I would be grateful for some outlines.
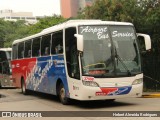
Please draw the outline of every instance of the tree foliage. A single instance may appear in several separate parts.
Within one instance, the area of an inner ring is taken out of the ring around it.
[[[122,21],[131,22],[135,25],[137,32],[147,33],[147,34],[151,35],[152,39],[153,39],[153,43],[157,41],[157,38],[159,42],[160,40],[160,36],[158,32],[160,31],[160,0],[98,0],[91,6],[87,6],[86,8],[79,12],[78,18],[83,19],[98,19],[112,21]]]
[[[58,24],[66,20],[60,16],[55,15],[51,17],[47,17],[39,19],[39,21],[35,24],[34,25],[30,24],[26,24],[26,22],[21,20],[15,22],[13,21],[5,21],[2,19],[0,19],[0,43],[1,45],[4,40],[4,47],[11,47],[13,41],[17,39],[20,39],[27,36],[38,33],[39,32],[48,27],[50,27],[54,25]]]
[[[47,17],[40,19],[39,19],[38,23],[31,26],[30,25],[30,29],[29,27],[30,34],[34,34],[39,32],[44,29],[58,24],[63,22],[66,20],[64,18],[60,16],[55,15],[52,17]]]
[[[160,0],[98,0],[91,6],[87,6],[86,8],[79,12],[78,19],[98,19],[112,21],[124,21],[131,22],[135,25],[137,32],[147,33],[148,34],[152,36],[153,43],[160,46],[160,37],[159,33],[160,29]],[[0,19],[0,41],[4,40],[5,42],[5,47],[11,46],[11,44],[13,40],[18,39],[37,33],[46,28],[60,23],[66,20],[60,16],[55,15],[51,17],[44,17],[46,18],[39,19],[39,22],[33,25],[26,25],[24,21],[10,22],[12,21],[5,21],[2,19]]]
[[[24,37],[28,32],[28,27],[25,23],[25,21],[19,21],[15,22],[11,21],[4,21],[2,18],[0,21],[0,38],[2,43],[4,41],[5,48],[6,47],[12,46],[11,45],[13,41],[13,40]]]

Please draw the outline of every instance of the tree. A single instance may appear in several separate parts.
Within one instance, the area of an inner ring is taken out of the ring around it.
[[[120,18],[123,13],[123,9],[122,2],[119,2],[122,0],[97,0],[92,6],[88,6],[83,10],[79,12],[78,18],[87,19],[94,19],[109,20],[120,21]]]
[[[84,9],[80,11],[77,17],[77,18],[84,19],[98,19],[110,21],[119,21],[132,22],[135,26],[137,31],[139,32],[146,33],[150,35],[151,35],[153,42],[158,41],[156,40],[160,38],[159,32],[160,30],[160,0],[97,0],[92,6],[88,6]]]
[[[4,23],[2,19],[0,19],[0,48],[3,47],[4,41],[4,30],[3,32],[4,27]]]
[[[26,22],[22,21],[13,22],[11,21],[4,21],[2,18],[0,21],[0,39],[4,41],[4,47],[10,47],[13,40],[19,38],[20,38],[26,34],[26,29],[27,27],[24,23]]]
[[[30,34],[34,34],[39,32],[44,29],[58,24],[63,22],[67,19],[64,19],[63,17],[56,15],[52,16],[54,17],[47,17],[39,19],[38,23],[35,24],[29,27]]]
[[[13,41],[17,39],[20,39],[28,36],[31,35],[35,34],[41,31],[46,28],[50,27],[65,21],[67,19],[65,19],[60,16],[55,15],[51,17],[47,17],[39,19],[39,21],[35,24],[34,25],[30,24],[26,24],[26,22],[21,20],[15,22],[13,21],[5,21],[2,19],[0,19],[0,40],[4,40],[4,47],[11,47]]]

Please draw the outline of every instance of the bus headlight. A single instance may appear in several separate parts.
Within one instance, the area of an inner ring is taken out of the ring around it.
[[[98,87],[100,86],[95,82],[93,81],[86,81],[82,80],[83,84],[83,85],[87,86]]]
[[[133,81],[132,85],[142,84],[141,83],[143,82],[143,78],[139,78],[141,79],[137,79]]]

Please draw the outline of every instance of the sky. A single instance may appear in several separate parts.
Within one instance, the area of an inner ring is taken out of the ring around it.
[[[60,0],[0,0],[0,10],[9,9],[13,10],[13,12],[32,12],[33,14],[33,16],[51,16],[55,14],[60,15]]]

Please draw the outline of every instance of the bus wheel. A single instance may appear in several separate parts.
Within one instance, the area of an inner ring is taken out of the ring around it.
[[[28,89],[27,91],[24,79],[22,79],[21,84],[21,90],[24,95],[27,95],[28,93]]]
[[[65,95],[66,92],[63,84],[61,83],[59,87],[59,98],[62,104],[65,105],[69,104],[69,97],[68,99]]]

